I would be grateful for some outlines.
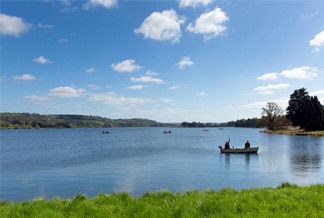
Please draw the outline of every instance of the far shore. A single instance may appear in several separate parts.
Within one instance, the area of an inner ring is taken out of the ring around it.
[[[272,134],[277,134],[288,135],[305,136],[320,136],[324,137],[324,130],[320,131],[312,131],[296,130],[264,130],[260,132],[262,132]]]

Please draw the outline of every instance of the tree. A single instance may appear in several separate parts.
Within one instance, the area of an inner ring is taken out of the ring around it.
[[[304,87],[300,89],[296,90],[290,95],[290,99],[288,103],[288,106],[286,110],[286,117],[292,121],[293,125],[299,126],[307,131],[324,130],[324,109],[316,96],[310,96]]]
[[[308,131],[323,130],[324,128],[324,112],[323,107],[316,96],[312,97],[310,97],[310,100],[311,101],[307,102],[306,110],[307,108],[307,113],[305,116],[305,120],[304,122],[305,124],[304,129]]]
[[[262,116],[265,116],[266,120],[266,123],[269,130],[273,130],[276,128],[277,128],[275,124],[276,118],[282,115],[283,111],[280,106],[279,106],[274,102],[268,102],[266,107],[262,108]]]
[[[290,95],[290,99],[288,103],[288,106],[286,110],[286,117],[290,120],[292,121],[293,125],[298,126],[304,127],[305,125],[305,118],[307,111],[307,105],[310,101],[310,97],[308,93],[305,88],[301,88],[301,89],[296,90]]]

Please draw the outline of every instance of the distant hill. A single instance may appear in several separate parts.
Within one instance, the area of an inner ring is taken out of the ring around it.
[[[132,119],[113,119],[105,118],[97,116],[77,115],[42,115],[34,113],[0,113],[0,129],[16,129],[23,128],[27,129],[34,128],[96,128],[119,127],[157,127],[170,126],[170,124],[161,123],[153,120],[136,118]]]

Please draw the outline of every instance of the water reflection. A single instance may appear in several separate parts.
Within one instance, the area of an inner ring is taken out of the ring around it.
[[[230,159],[232,158],[236,158],[234,159],[239,160],[241,159],[242,161],[244,156],[245,166],[246,169],[250,167],[251,157],[252,155],[252,157],[256,157],[259,155],[257,154],[221,154],[225,156],[225,165],[227,170],[230,169]]]
[[[321,161],[322,163],[321,155],[322,149],[320,145],[321,138],[315,137],[295,136],[297,137],[290,137],[290,155],[289,153],[290,161],[290,165],[292,172],[295,176],[302,177],[306,177],[308,173],[312,172],[316,172],[320,171],[321,167]]]

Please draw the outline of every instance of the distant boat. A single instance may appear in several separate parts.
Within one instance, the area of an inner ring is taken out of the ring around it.
[[[163,131],[164,134],[171,134],[171,130],[166,131],[168,130]]]
[[[257,153],[259,148],[259,147],[242,148],[236,148],[226,149],[221,146],[219,146],[220,152],[223,153],[227,153],[244,154]]]
[[[209,129],[203,129],[203,131],[209,131]]]
[[[110,132],[108,131],[103,131],[102,134],[110,134]]]

